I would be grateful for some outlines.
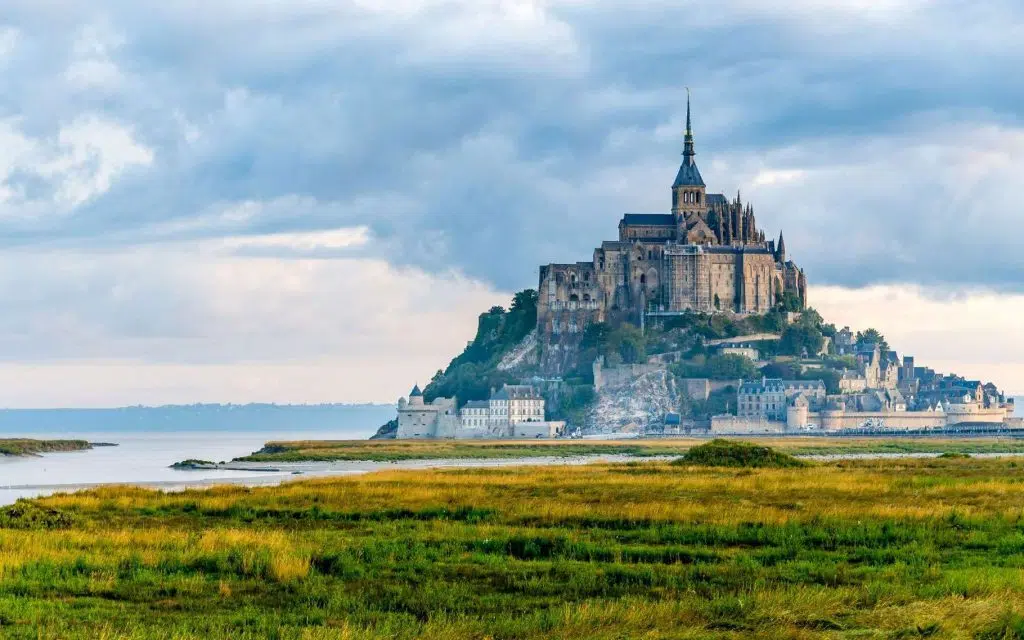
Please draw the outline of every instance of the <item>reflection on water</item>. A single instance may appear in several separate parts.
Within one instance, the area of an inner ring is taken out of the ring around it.
[[[69,489],[71,485],[110,483],[189,483],[208,480],[255,477],[267,477],[266,473],[243,471],[209,470],[181,471],[168,468],[172,463],[190,458],[214,461],[226,461],[256,451],[268,440],[358,438],[356,434],[341,434],[336,430],[286,433],[261,431],[245,432],[180,432],[142,433],[32,434],[33,438],[43,439],[60,438],[86,439],[92,442],[118,443],[118,447],[99,447],[86,451],[48,454],[38,457],[17,458],[0,456],[0,504],[9,504],[22,497],[32,497]]]

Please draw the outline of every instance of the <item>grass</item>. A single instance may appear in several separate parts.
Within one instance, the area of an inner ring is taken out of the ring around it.
[[[640,461],[619,464],[387,472],[299,482],[271,488],[230,487],[169,493],[126,487],[113,487],[22,502],[0,510],[0,636],[7,638],[491,638],[496,639],[543,638],[1021,638],[1024,630],[1024,467],[1009,459],[936,459],[831,461],[798,468],[727,468]]]
[[[681,456],[693,446],[706,443],[707,439],[689,438],[665,438],[610,441],[589,441],[571,440],[537,441],[376,440],[268,442],[261,450],[235,460],[250,462],[352,461],[358,460],[391,461],[422,459],[490,459],[540,456],[625,455],[638,457]],[[856,453],[1015,453],[1024,454],[1024,439],[998,438],[875,438],[776,437],[774,438],[745,438],[791,455],[834,455]]]
[[[680,458],[672,463],[676,465],[747,468],[793,468],[806,466],[806,463],[788,454],[782,453],[771,448],[745,442],[716,439],[708,443],[692,447]]]
[[[26,456],[54,452],[65,452],[85,450],[93,448],[89,442],[82,440],[46,440],[24,439],[0,439],[0,455],[13,456]]]
[[[250,462],[349,461],[359,460],[382,461],[394,461],[424,459],[491,459],[553,456],[568,457],[587,455],[622,455],[645,456],[679,455],[692,445],[690,441],[596,441],[562,440],[555,441],[535,440],[523,441],[407,440],[316,441],[269,442],[261,450],[235,460]]]

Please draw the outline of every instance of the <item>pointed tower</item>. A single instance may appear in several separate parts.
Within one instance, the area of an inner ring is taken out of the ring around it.
[[[783,233],[780,231],[779,241],[778,242],[776,256],[776,261],[781,264],[785,264],[786,260],[786,252],[784,238]]]
[[[706,186],[701,176],[694,159],[695,154],[692,127],[689,91],[687,88],[687,121],[684,142],[683,161],[672,186],[673,202],[673,214],[682,215],[693,213],[705,214],[707,210],[706,197]]]
[[[424,397],[422,392],[417,383],[410,393],[408,404],[410,406],[420,406],[424,405]]]

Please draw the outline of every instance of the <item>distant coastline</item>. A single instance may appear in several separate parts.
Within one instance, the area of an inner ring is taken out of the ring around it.
[[[0,409],[0,435],[23,437],[41,433],[85,433],[128,432],[247,430],[286,432],[333,429],[349,437],[370,437],[379,425],[394,416],[394,407],[389,405],[354,404],[287,405],[254,403],[250,404],[211,404],[173,405],[149,407],[33,409]]]

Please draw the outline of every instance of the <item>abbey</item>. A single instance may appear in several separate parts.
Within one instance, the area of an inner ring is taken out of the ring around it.
[[[787,258],[782,233],[777,242],[767,239],[756,223],[753,207],[742,202],[739,194],[731,200],[718,193],[709,193],[696,165],[689,100],[683,160],[671,189],[672,213],[626,213],[620,222],[618,240],[605,241],[594,252],[592,261],[541,266],[538,294],[538,333],[550,343],[581,333],[592,322],[643,324],[645,317],[673,315],[688,311],[745,314],[764,314],[790,292],[802,307],[806,304],[806,279],[803,271]]]

